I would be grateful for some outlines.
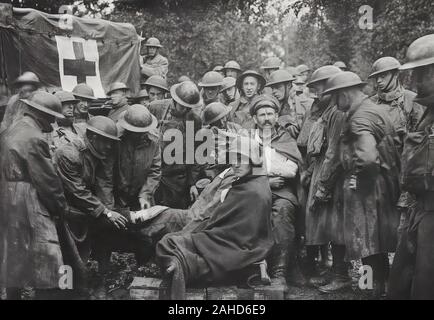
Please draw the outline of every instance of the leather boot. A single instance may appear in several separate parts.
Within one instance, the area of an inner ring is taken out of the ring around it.
[[[281,246],[275,246],[272,252],[272,254],[269,260],[269,274],[271,279],[272,285],[283,285],[287,292],[287,280],[286,282],[287,269],[288,251],[285,247]]]

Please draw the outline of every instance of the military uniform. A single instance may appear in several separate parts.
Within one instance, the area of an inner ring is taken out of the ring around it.
[[[0,196],[0,222],[1,245],[0,254],[2,258],[2,272],[0,278],[0,285],[5,288],[31,286],[41,289],[59,288],[59,268],[64,264],[55,223],[55,218],[64,215],[66,204],[61,182],[57,176],[51,160],[48,145],[37,121],[32,117],[25,115],[2,134],[0,142]]]
[[[166,164],[163,160],[162,167],[162,175],[160,183],[155,194],[155,199],[156,203],[170,207],[183,209],[187,208],[190,203],[190,188],[200,179],[201,168],[196,164],[185,164],[186,152],[194,152],[194,150],[185,150],[186,146],[185,141],[185,134],[183,134],[183,164]],[[190,110],[185,118],[180,118],[173,114],[173,100],[169,99],[152,101],[149,107],[150,112],[159,120],[160,126],[160,133],[161,149],[164,155],[164,148],[173,142],[162,141],[166,130],[176,129],[184,133],[186,132],[186,121],[193,121],[195,133],[201,126],[201,120],[197,110]]]
[[[141,58],[143,59],[142,69],[141,73],[147,77],[149,77],[153,75],[158,75],[164,77],[162,78],[166,78],[168,71],[168,63],[169,65],[167,58],[161,55],[162,54],[157,54],[154,58],[148,57],[145,56]]]

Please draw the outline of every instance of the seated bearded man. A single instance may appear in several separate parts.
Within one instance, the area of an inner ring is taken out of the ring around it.
[[[301,162],[301,155],[298,149],[296,141],[286,129],[277,122],[280,109],[278,100],[272,96],[263,94],[252,100],[250,112],[255,123],[255,129],[251,133],[251,137],[259,143],[264,151],[265,165],[272,194],[272,203],[271,220],[275,242],[273,251],[268,260],[270,267],[270,273],[273,283],[282,285],[286,288],[286,277],[289,276],[291,283],[295,285],[303,285],[305,281],[295,263],[296,259],[296,247],[295,243],[297,214],[299,205],[297,188],[301,186],[298,182],[298,168]]]

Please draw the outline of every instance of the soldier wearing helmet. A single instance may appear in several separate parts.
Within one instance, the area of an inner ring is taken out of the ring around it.
[[[244,72],[237,78],[236,85],[240,92],[240,98],[231,103],[230,102],[231,111],[229,115],[229,120],[238,124],[247,129],[253,128],[254,124],[253,119],[250,113],[250,103],[253,99],[253,98],[261,93],[265,85],[266,80],[262,75],[257,72],[253,70],[248,70]]]
[[[226,77],[224,78],[223,79],[223,84],[220,90],[220,100],[223,104],[228,105],[241,97],[238,90],[236,86],[236,79],[231,77]]]
[[[130,99],[133,103],[140,104],[146,107],[148,106],[150,102],[149,95],[146,89],[141,89],[137,95],[133,97],[130,98]]]
[[[234,77],[236,80],[241,72],[241,68],[239,64],[235,61],[231,60],[226,63],[222,70],[224,72],[224,76],[227,77]]]
[[[14,83],[14,86],[16,90],[16,94],[10,97],[6,107],[3,119],[1,123],[0,129],[0,133],[7,129],[10,125],[21,117],[22,117],[23,113],[27,106],[19,100],[21,99],[25,99],[29,97],[34,91],[38,89],[41,85],[40,81],[37,75],[32,72],[25,72],[17,78]]]
[[[215,138],[216,149],[222,146],[220,144],[227,144],[227,137],[233,137],[233,135],[245,135],[241,126],[228,120],[228,116],[231,110],[231,107],[229,107],[220,102],[213,102],[206,106],[201,114],[203,126],[202,130],[205,137],[207,129],[212,131],[211,137]],[[214,154],[208,155],[216,160],[214,163],[208,163],[204,169],[205,174],[209,179],[213,179],[228,167],[226,164],[217,164],[217,154],[213,153]]]
[[[288,130],[293,137],[297,139],[299,133],[306,113],[310,108],[313,101],[312,99],[307,99],[303,100],[297,96],[291,96],[292,83],[296,78],[291,74],[285,70],[278,70],[271,73],[269,81],[266,83],[266,87],[270,87],[273,95],[279,102],[280,106],[279,117],[279,123]]]
[[[210,71],[205,73],[203,77],[201,82],[198,84],[201,89],[201,95],[205,106],[213,102],[219,101],[219,94],[221,89],[223,85],[223,76],[215,71]]]
[[[372,293],[375,297],[384,293],[389,267],[387,252],[394,252],[397,244],[397,229],[399,222],[399,216],[396,209],[396,202],[400,196],[399,187],[400,166],[399,154],[394,142],[396,135],[393,124],[386,110],[379,107],[363,93],[362,88],[365,84],[357,74],[347,71],[338,73],[327,80],[324,90],[323,95],[332,94],[337,104],[337,108],[347,114],[340,140],[339,157],[344,174],[343,178],[342,217],[342,233],[337,233],[343,237],[337,243],[345,244],[345,261],[362,258],[362,264],[371,266],[373,271],[374,287]],[[371,226],[367,231],[366,226]]]
[[[371,73],[369,77],[375,80],[377,88],[377,93],[371,99],[376,103],[386,106],[395,127],[395,131],[399,134],[400,140],[399,147],[402,151],[403,140],[407,132],[414,131],[415,126],[419,121],[424,111],[424,107],[413,101],[417,94],[404,88],[400,82],[399,77],[399,69],[401,65],[398,60],[392,57],[382,57],[374,62]]]
[[[179,130],[187,139],[187,127],[196,133],[202,126],[200,115],[203,103],[198,87],[191,81],[185,81],[174,85],[170,89],[171,99],[158,100],[150,103],[149,108],[150,112],[159,120],[159,125],[162,154],[167,156],[167,151],[177,145],[183,158],[182,163],[171,163],[170,159],[166,159],[162,156],[162,177],[158,188],[155,194],[155,199],[156,203],[174,208],[187,208],[189,204],[197,198],[198,192],[195,183],[199,180],[200,168],[197,164],[186,164],[186,153],[194,154],[194,150],[187,150],[187,146],[186,141],[163,141],[164,134],[172,129]]]
[[[294,285],[303,284],[303,279],[296,262],[296,234],[297,208],[299,204],[297,196],[297,175],[302,159],[295,140],[278,122],[280,107],[279,100],[266,94],[255,97],[251,104],[250,111],[255,123],[255,129],[251,133],[251,138],[258,142],[263,149],[265,166],[272,195],[271,221],[275,242],[273,250],[268,258],[270,275],[274,282],[286,286],[287,276]]]
[[[114,82],[109,88],[107,92],[107,96],[111,99],[113,109],[109,111],[108,117],[116,122],[119,120],[121,114],[127,109],[128,105],[128,99],[127,95],[129,91],[129,89],[124,83],[120,82]]]
[[[141,57],[140,61],[141,67],[141,73],[143,77],[147,78],[153,75],[158,75],[166,79],[168,71],[168,66],[169,64],[167,58],[161,55],[159,51],[162,46],[159,40],[155,37],[151,37],[147,39],[147,40],[144,46],[144,50],[146,50],[145,55]]]
[[[265,78],[268,81],[271,74],[273,72],[280,69],[282,62],[280,58],[276,57],[270,57],[265,60],[264,61],[261,67],[262,70],[264,70]]]
[[[117,238],[106,238],[110,235],[125,233],[127,219],[114,208],[114,196],[113,191],[114,185],[113,170],[114,166],[116,145],[119,140],[117,127],[114,121],[107,117],[101,116],[94,116],[87,122],[85,135],[83,139],[74,140],[59,147],[55,152],[54,159],[59,177],[62,181],[65,194],[71,213],[65,217],[75,240],[82,261],[86,262],[89,257],[91,249],[99,263],[99,272],[104,272],[107,267],[110,255],[105,248],[113,241],[117,241]],[[137,241],[137,239],[130,239],[130,241]]]
[[[342,231],[338,227],[338,223],[332,218],[334,215],[341,216],[340,211],[342,204],[340,200],[343,190],[343,185],[337,177],[339,173],[339,158],[338,145],[341,132],[345,119],[345,114],[337,110],[336,105],[329,95],[322,95],[327,79],[341,72],[339,68],[331,65],[327,65],[319,68],[314,71],[307,85],[315,97],[314,102],[302,128],[298,141],[299,147],[306,160],[304,170],[301,174],[301,180],[304,186],[308,188],[308,192],[305,221],[307,264],[306,272],[309,277],[309,283],[314,286],[321,287],[322,292],[332,292],[349,285],[351,281],[348,274],[348,263],[344,261],[345,247],[341,240]],[[333,272],[324,274],[322,270],[327,270],[328,252],[328,245],[332,242]],[[321,252],[321,261],[317,264],[315,260]],[[307,135],[307,141],[302,143],[300,138]]]
[[[414,192],[416,201],[412,206],[411,214],[407,218],[403,226],[402,231],[389,278],[388,295],[390,299],[397,299],[430,300],[434,299],[434,288],[431,280],[434,276],[434,251],[432,246],[433,240],[434,221],[432,213],[434,209],[433,181],[426,178],[427,169],[433,162],[432,152],[426,151],[431,148],[432,130],[434,122],[434,34],[430,34],[414,40],[407,49],[407,62],[401,66],[399,70],[413,70],[411,79],[413,86],[417,88],[417,95],[414,101],[427,107],[425,114],[417,125],[414,133],[409,133],[404,143],[402,174],[403,180],[403,189]],[[425,151],[422,157],[418,157],[418,150]],[[418,158],[423,158],[422,162],[418,162]]]
[[[149,208],[154,204],[153,196],[161,177],[161,152],[159,144],[157,127],[158,121],[149,111],[145,106],[136,104],[129,107],[119,120],[118,125],[122,130],[118,165],[116,165],[118,177],[115,189],[115,197],[119,207],[128,207],[132,210],[137,210]]]
[[[8,299],[21,299],[21,289],[30,284],[36,289],[36,298],[43,298],[39,295],[44,292],[46,300],[48,292],[52,290],[53,298],[60,293],[53,290],[59,288],[59,268],[65,264],[63,259],[55,220],[63,217],[66,211],[66,202],[61,182],[55,171],[50,154],[45,134],[52,131],[52,125],[56,118],[63,118],[61,111],[61,103],[57,97],[46,92],[36,91],[26,99],[21,100],[27,107],[22,116],[15,123],[2,133],[0,140],[0,190],[0,210],[2,214],[2,226],[2,236],[0,240],[2,251],[2,271],[0,277],[0,282],[6,290]]]
[[[72,93],[75,98],[79,100],[76,107],[74,111],[74,123],[85,123],[89,120],[90,116],[88,112],[91,102],[96,99],[94,95],[94,91],[90,86],[85,83],[79,83],[73,88]]]
[[[54,129],[49,138],[50,151],[54,154],[55,150],[64,144],[76,139],[80,139],[80,137],[84,136],[85,130],[85,126],[78,124],[74,123],[74,113],[77,106],[79,100],[75,98],[73,94],[69,92],[60,90],[62,91],[56,91],[55,96],[61,101],[62,109],[62,113],[65,117],[61,119],[56,119],[56,123],[52,125]]]
[[[218,65],[214,67],[213,70],[214,71],[218,72],[219,73],[224,77],[225,77],[224,67],[222,65]]]
[[[158,75],[154,75],[150,77],[144,82],[144,87],[147,91],[149,95],[149,101],[152,102],[156,100],[160,100],[164,99],[166,93],[170,92],[169,91],[166,79]]]
[[[343,61],[336,61],[333,65],[339,68],[343,71],[349,71],[347,66],[346,65]]]

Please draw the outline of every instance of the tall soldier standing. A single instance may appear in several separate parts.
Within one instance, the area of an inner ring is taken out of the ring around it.
[[[433,284],[434,274],[434,213],[434,184],[432,180],[432,165],[434,158],[431,149],[434,118],[434,33],[417,39],[409,47],[407,51],[408,62],[402,66],[400,70],[413,69],[412,82],[417,86],[417,96],[415,101],[427,107],[426,111],[417,126],[414,133],[409,133],[404,143],[402,178],[404,190],[410,191],[416,195],[416,203],[411,209],[411,213],[402,233],[400,239],[390,274],[388,296],[392,299],[434,299],[434,288]]]
[[[375,104],[362,92],[361,88],[365,83],[354,73],[346,71],[338,73],[327,80],[324,94],[332,94],[336,100],[338,109],[347,113],[340,141],[339,152],[344,174],[343,191],[343,241],[345,245],[346,261],[361,259],[364,265],[372,266],[375,287],[373,292],[374,296],[383,294],[385,290],[385,282],[389,272],[388,252],[395,252],[399,219],[395,205],[400,193],[399,184],[399,175],[400,163],[399,154],[394,142],[396,135],[391,121],[386,111]]]
[[[26,104],[28,109],[23,111],[23,116],[2,133],[0,141],[0,226],[1,242],[0,251],[1,263],[0,286],[7,289],[8,299],[20,299],[20,289],[26,286],[31,286],[37,289],[37,296],[46,290],[58,288],[59,284],[59,269],[63,264],[62,255],[55,223],[56,217],[62,217],[65,211],[66,202],[61,182],[53,166],[45,134],[53,130],[51,124],[58,118],[64,118],[61,112],[61,104],[58,98],[46,92],[36,91],[29,98],[20,100]]]

